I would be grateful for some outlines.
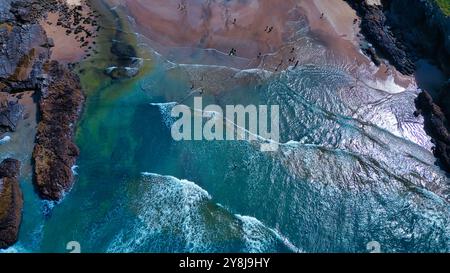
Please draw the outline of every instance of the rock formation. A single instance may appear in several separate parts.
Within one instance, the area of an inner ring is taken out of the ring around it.
[[[357,12],[361,19],[361,28],[362,32],[369,42],[373,44],[377,54],[370,50],[363,49],[376,65],[378,56],[386,58],[399,71],[404,74],[413,74],[415,70],[414,62],[422,58],[429,60],[437,66],[450,78],[450,17],[444,15],[435,2],[430,0],[381,0],[382,5],[370,4],[366,1],[352,0],[346,0]],[[443,169],[450,173],[450,142],[449,138],[450,126],[449,122],[450,118],[450,79],[433,98],[429,92],[423,91],[416,100],[417,114],[423,114],[425,130],[432,138],[435,145],[433,151]]]
[[[434,155],[438,158],[440,163],[444,169],[450,172],[450,136],[448,120],[438,105],[434,103],[432,98],[428,92],[424,91],[417,96],[416,103],[418,110],[415,114],[423,114],[425,121],[425,129],[429,135],[433,138],[434,147],[433,149]]]
[[[45,82],[40,90],[40,100],[39,104],[40,120],[37,131],[35,149],[34,147],[33,156],[35,167],[35,177],[34,181],[39,193],[42,198],[52,200],[60,200],[65,192],[70,189],[73,183],[73,176],[71,168],[74,164],[79,153],[77,146],[73,143],[74,125],[77,121],[84,101],[84,97],[80,85],[78,77],[72,73],[64,66],[54,61],[46,64],[44,68],[48,73],[49,80]]]
[[[16,242],[21,221],[23,204],[22,194],[18,180],[20,165],[19,161],[12,159],[5,159],[0,165],[0,249],[8,247]]]
[[[402,73],[408,75],[413,74],[415,70],[415,66],[408,53],[405,47],[391,31],[386,22],[386,17],[381,6],[368,4],[366,1],[354,0],[346,0],[357,12],[357,13],[361,18],[361,30],[366,38],[376,49],[381,56],[384,57]],[[374,60],[374,56],[369,49],[371,59]],[[373,62],[377,64],[377,60]]]
[[[81,7],[68,7],[64,1],[52,0],[2,0],[0,4],[0,127],[0,135],[9,131],[14,131],[16,125],[22,117],[22,108],[12,96],[12,94],[32,90],[38,95],[39,113],[35,148],[33,153],[34,165],[34,182],[39,195],[43,198],[53,200],[59,200],[68,189],[72,186],[73,178],[71,167],[74,163],[78,154],[78,149],[72,141],[74,130],[84,99],[78,77],[73,73],[66,66],[50,60],[51,48],[56,45],[49,39],[40,23],[48,12],[57,12],[61,15],[57,22],[68,31],[82,31],[87,35],[93,35],[80,24],[87,20],[92,26],[96,24],[95,20],[81,15]]]
[[[107,75],[114,79],[131,78],[137,75],[142,65],[142,61],[139,57],[138,59],[136,49],[132,45],[128,43],[126,38],[122,31],[123,27],[122,23],[119,16],[116,11],[112,10],[110,12],[114,18],[118,18],[115,21],[116,26],[115,37],[110,49],[111,53],[116,57],[116,65],[109,68],[105,71]]]

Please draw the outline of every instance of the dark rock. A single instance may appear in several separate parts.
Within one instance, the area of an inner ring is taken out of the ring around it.
[[[136,51],[133,46],[121,41],[114,41],[111,47],[111,53],[112,53],[117,57],[119,61],[124,62],[120,64],[128,64],[132,58],[136,57],[137,55]]]
[[[1,1],[0,2],[0,23],[8,22],[12,20],[14,16],[13,15],[10,11],[11,7],[11,4],[12,0],[3,0]]]
[[[42,0],[36,1],[30,0],[32,1],[21,0],[23,1],[12,1],[11,6],[10,12],[14,15],[17,22],[22,24],[35,23],[40,19],[45,11],[51,10],[57,7],[57,0]]]
[[[450,135],[448,120],[442,110],[438,105],[433,102],[431,95],[427,92],[423,90],[416,99],[416,105],[420,112],[424,118],[425,129],[432,138],[435,145],[434,150],[434,154],[439,160],[439,162],[443,169],[450,173]]]
[[[117,61],[117,66],[110,68],[106,69],[106,73],[113,79],[129,78],[136,76],[139,72],[139,70],[142,65],[141,59],[137,58],[137,53],[133,46],[129,45],[124,41],[117,40],[112,44],[111,51],[116,57]]]
[[[63,1],[55,0],[0,0],[0,134],[9,131],[13,131],[22,114],[22,107],[8,93],[18,93],[22,91],[34,90],[39,96],[39,120],[36,137],[36,144],[33,152],[34,170],[34,185],[42,198],[53,200],[60,200],[65,191],[69,190],[73,182],[73,177],[71,169],[79,152],[72,140],[74,127],[79,115],[84,99],[78,79],[68,68],[55,62],[49,62],[49,48],[54,47],[54,41],[47,37],[39,22],[49,11],[60,11],[57,25],[67,28],[67,33],[74,31],[91,35],[87,30],[82,27],[70,30],[73,24],[84,20],[77,7],[69,8]]]
[[[410,75],[414,73],[415,69],[415,65],[411,58],[402,46],[398,39],[391,31],[386,22],[386,17],[381,6],[367,4],[366,1],[356,0],[346,0],[357,12],[357,13],[361,18],[361,31],[370,43],[374,46],[376,50],[403,74]]]
[[[18,72],[18,68],[22,68],[26,65],[25,69],[33,66],[34,58],[29,59],[25,58],[32,55],[32,49],[46,43],[47,39],[45,33],[40,25],[34,24],[33,25],[13,26],[9,29],[2,27],[0,27],[0,51],[0,79],[6,80],[10,77]],[[39,54],[36,54],[32,57],[38,57]]]
[[[18,233],[22,217],[23,201],[22,193],[20,188],[18,179],[20,167],[20,162],[16,160],[7,158],[0,165],[0,248],[6,248],[12,245],[17,241]]]
[[[48,70],[49,80],[40,90],[40,101],[39,105],[40,117],[36,135],[36,142],[33,153],[35,179],[34,180],[35,185],[41,197],[45,199],[54,200],[60,200],[65,192],[69,190],[73,184],[73,176],[71,168],[74,164],[79,153],[77,146],[72,141],[74,130],[74,125],[78,119],[84,99],[78,77],[70,71],[66,67],[55,62],[46,63],[46,69]]]
[[[8,158],[8,159],[3,160],[1,164],[0,162],[0,178],[6,178],[4,177],[11,178],[15,178],[19,175],[20,163],[18,160]]]
[[[409,52],[411,52],[419,58],[426,58],[432,61],[444,71],[450,75],[450,17],[445,16],[435,1],[407,0],[384,0],[383,4],[385,11],[387,23],[392,29],[396,36],[401,37],[402,43],[407,47]]]

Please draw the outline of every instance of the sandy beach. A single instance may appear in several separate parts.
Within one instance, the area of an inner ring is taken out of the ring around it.
[[[231,1],[225,3],[221,1],[188,1],[182,2],[174,0],[125,0],[124,2],[131,14],[135,18],[142,33],[151,39],[156,40],[164,46],[175,47],[213,48],[227,55],[233,47],[237,50],[236,56],[251,59],[256,58],[260,52],[264,55],[276,51],[283,46],[294,29],[289,29],[288,22],[297,20],[300,15],[300,10],[293,0],[279,2],[267,1]]]
[[[303,54],[308,45],[297,37],[300,29],[308,28],[310,36],[322,43],[335,61],[353,63],[355,68],[354,74],[359,70],[372,71],[368,74],[373,76],[373,81],[385,81],[392,77],[395,84],[405,88],[415,83],[412,79],[402,75],[389,65],[385,64],[375,67],[369,58],[363,54],[359,47],[361,41],[359,35],[359,19],[354,10],[344,1],[310,0],[305,1],[289,0],[280,2],[256,0],[236,1],[217,1],[139,0],[121,0],[120,2],[132,17],[138,32],[153,42],[152,46],[162,55],[177,63],[184,63],[195,55],[197,63],[226,65],[238,68],[260,68],[277,72],[297,65],[308,63],[309,59]],[[228,58],[231,53],[234,58]]]

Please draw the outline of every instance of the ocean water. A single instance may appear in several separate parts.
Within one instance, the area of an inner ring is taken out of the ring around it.
[[[195,63],[195,55],[189,64],[180,64],[160,56],[144,39],[140,45],[150,56],[154,68],[135,79],[113,82],[96,90],[91,90],[77,130],[76,140],[81,152],[76,169],[76,184],[60,204],[38,201],[25,178],[25,211],[18,244],[6,251],[35,252],[70,252],[66,247],[70,241],[78,241],[83,252],[367,252],[367,242],[378,241],[385,252],[450,252],[450,233],[449,178],[435,164],[430,139],[423,131],[421,119],[413,116],[416,88],[401,90],[388,84],[355,81],[353,64],[322,58],[328,51],[312,39],[303,38],[302,64],[295,70],[290,69],[277,73],[255,69],[242,70],[226,65]],[[258,142],[236,141],[174,141],[169,133],[173,121],[169,111],[179,102],[191,106],[196,93],[191,90],[192,83],[206,90],[202,97],[204,105],[212,103],[222,106],[230,104],[280,105],[280,146],[277,152],[261,152]],[[360,76],[371,72],[360,70]]]

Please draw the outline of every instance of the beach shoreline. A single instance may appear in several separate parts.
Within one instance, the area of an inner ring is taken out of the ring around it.
[[[115,3],[125,9],[133,19],[135,31],[144,36],[152,45],[157,52],[174,63],[189,64],[192,55],[200,56],[196,60],[197,64],[214,65],[219,64],[241,69],[249,69],[258,68],[273,72],[279,72],[304,64],[297,62],[299,54],[303,54],[302,48],[307,47],[304,40],[295,38],[299,29],[308,28],[311,37],[320,41],[329,52],[329,62],[354,63],[353,71],[348,71],[356,76],[362,71],[369,71],[364,75],[369,78],[369,82],[384,82],[388,86],[393,83],[403,90],[416,85],[413,77],[403,75],[387,62],[382,62],[379,67],[375,66],[367,56],[361,51],[360,46],[364,39],[361,35],[359,25],[361,20],[353,9],[344,1],[332,2],[320,0],[296,1],[297,0],[284,1],[282,5],[270,5],[263,1],[254,0],[244,6],[232,2],[228,4],[212,2],[207,5],[200,2],[188,2],[180,9],[180,1],[144,0],[135,1],[127,0],[115,1]],[[235,48],[236,54],[230,54]]]

